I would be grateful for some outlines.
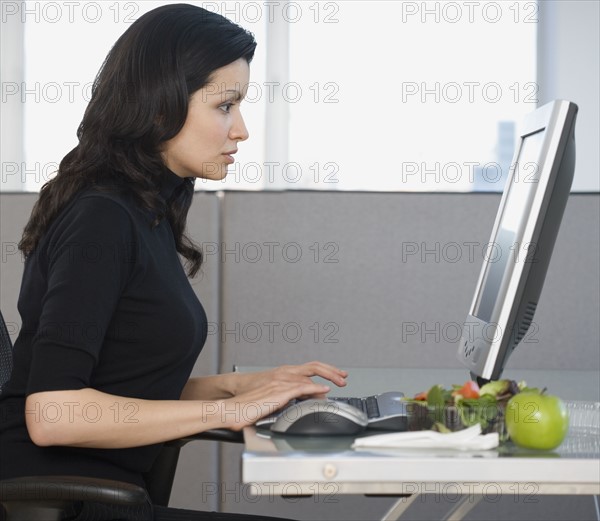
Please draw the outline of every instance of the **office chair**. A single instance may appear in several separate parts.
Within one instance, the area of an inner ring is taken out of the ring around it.
[[[111,505],[132,507],[144,505],[149,499],[154,505],[167,506],[169,501],[181,446],[192,440],[199,439],[219,441],[243,442],[242,433],[221,429],[216,429],[197,435],[167,442],[164,446],[149,472],[144,475],[146,489],[132,484],[112,480],[74,476],[34,476],[0,480],[0,504],[6,511],[6,521],[60,521],[74,503],[79,502],[92,501]],[[0,310],[0,396],[5,383],[9,380],[12,370],[12,343],[3,317]]]

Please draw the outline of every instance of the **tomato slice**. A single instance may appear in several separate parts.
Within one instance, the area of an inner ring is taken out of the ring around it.
[[[426,401],[427,399],[428,392],[426,391],[419,393],[416,395],[414,397],[415,400]]]
[[[453,392],[452,395],[455,396],[459,395],[466,399],[476,399],[480,397],[478,384],[474,381],[467,381],[461,388]]]

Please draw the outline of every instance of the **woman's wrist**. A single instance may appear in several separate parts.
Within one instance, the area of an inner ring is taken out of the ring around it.
[[[190,378],[184,388],[180,398],[182,400],[215,400],[232,397],[236,394],[238,389],[237,380],[238,373],[228,373],[215,375]]]
[[[204,381],[209,384],[211,391],[210,395],[206,394],[207,398],[224,399],[233,397],[240,393],[240,383],[241,373],[230,372],[232,373],[226,373],[214,375],[206,377]]]
[[[236,396],[239,392],[239,381],[240,373],[233,372],[229,373],[218,375],[219,381],[219,388],[223,396],[231,397]]]

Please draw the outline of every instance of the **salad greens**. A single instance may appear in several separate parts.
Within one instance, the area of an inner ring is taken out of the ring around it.
[[[433,423],[433,428],[441,432],[445,432],[480,424],[483,432],[498,432],[503,440],[507,439],[506,430],[504,424],[504,410],[509,399],[516,394],[525,390],[536,391],[536,389],[528,388],[525,382],[518,382],[504,379],[487,383],[480,388],[475,381],[468,381],[461,385],[453,385],[449,390],[440,385],[434,385],[427,392],[419,393],[411,401],[426,406]]]

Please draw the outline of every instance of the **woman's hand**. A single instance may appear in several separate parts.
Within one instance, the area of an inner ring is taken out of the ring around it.
[[[340,387],[347,385],[344,379],[348,376],[347,372],[325,363],[315,361],[300,365],[287,365],[265,371],[249,373],[232,373],[190,378],[182,392],[180,400],[212,400],[225,399],[245,393],[263,387],[270,382],[303,383],[310,383],[313,376],[319,376]]]
[[[297,366],[285,366],[272,370],[251,374],[243,383],[248,386],[245,391],[225,400],[214,402],[215,413],[220,414],[219,421],[227,428],[237,431],[280,409],[294,399],[311,397],[322,398],[331,390],[328,385],[314,383],[309,376],[322,376],[332,381],[337,380],[339,386],[345,385],[344,372],[329,372],[333,369],[329,365],[324,373],[324,364],[314,363]]]
[[[300,365],[287,365],[265,371],[250,373],[235,373],[235,387],[231,391],[233,395],[231,398],[218,402],[219,412],[221,416],[220,420],[229,428],[233,430],[240,430],[245,426],[253,424],[261,418],[266,416],[285,406],[292,399],[312,397],[323,398],[330,389],[328,385],[318,384],[312,381],[311,377],[319,376],[341,387],[346,385],[347,372],[325,363],[316,361]]]
[[[232,373],[195,379],[193,393],[191,385],[187,388],[186,399],[191,399],[193,394],[195,399],[206,399],[208,395],[220,395],[221,399],[203,402],[204,409],[201,414],[206,421],[220,423],[222,427],[238,431],[283,407],[293,399],[310,397],[323,398],[330,390],[330,386],[313,382],[311,377],[318,376],[340,387],[346,386],[347,372],[325,363],[316,361],[300,365],[287,365],[264,371],[249,373]]]
[[[264,387],[270,383],[293,384],[307,384],[312,383],[311,377],[318,376],[323,378],[331,382],[341,388],[346,385],[347,372],[334,366],[317,361],[314,361],[300,365],[285,365],[267,371],[248,373],[233,373],[235,377],[232,383],[231,395],[236,396]]]

